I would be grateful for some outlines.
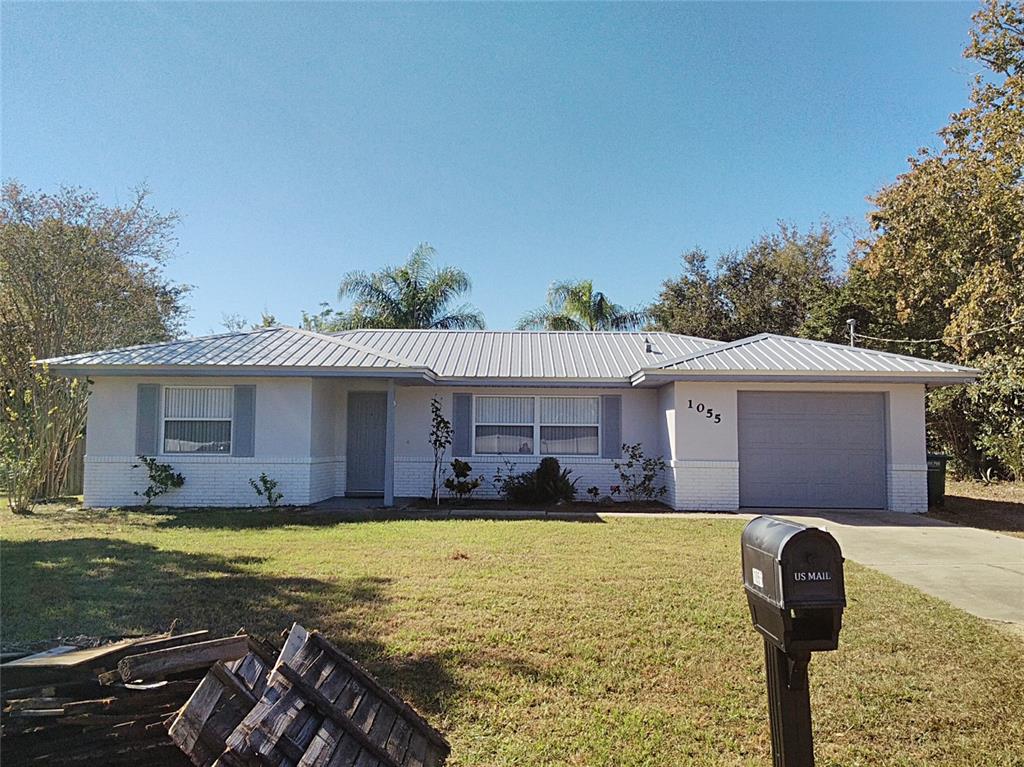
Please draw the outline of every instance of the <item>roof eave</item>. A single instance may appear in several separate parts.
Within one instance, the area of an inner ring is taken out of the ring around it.
[[[660,385],[674,381],[753,382],[768,382],[863,383],[915,383],[936,386],[973,383],[981,372],[971,369],[926,372],[922,371],[767,371],[682,370],[643,369],[630,378],[633,386]]]
[[[541,377],[497,377],[481,376],[479,377],[438,377],[435,382],[440,385],[453,386],[520,387],[538,386],[557,387],[625,388],[632,386],[629,378]]]
[[[205,365],[96,365],[52,364],[46,363],[52,372],[67,377],[155,376],[160,377],[334,377],[381,378],[405,378],[435,382],[437,376],[427,367],[405,368],[298,366]],[[42,365],[45,361],[39,361],[33,364]]]

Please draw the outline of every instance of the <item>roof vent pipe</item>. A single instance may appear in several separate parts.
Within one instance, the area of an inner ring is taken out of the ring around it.
[[[645,337],[644,341],[645,345],[645,353],[653,353],[653,348],[652,343],[649,338]]]

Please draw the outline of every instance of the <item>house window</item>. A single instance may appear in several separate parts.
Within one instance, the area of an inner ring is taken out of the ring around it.
[[[495,454],[544,455],[599,455],[599,431],[600,397],[582,397],[478,396],[474,398],[475,436],[474,453],[481,455]]]
[[[534,397],[513,397],[479,396],[475,398],[475,452],[479,454],[534,454]]]
[[[544,455],[597,455],[599,451],[599,425],[600,401],[598,397],[539,397],[540,433],[540,453]]]
[[[208,453],[229,454],[231,450],[233,391],[231,387],[164,387],[163,416],[163,453]]]

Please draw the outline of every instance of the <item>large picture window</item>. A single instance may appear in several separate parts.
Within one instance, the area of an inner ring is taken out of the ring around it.
[[[475,454],[558,455],[599,455],[599,444],[600,397],[588,397],[476,396],[474,400],[475,432]]]
[[[233,391],[231,387],[165,387],[163,406],[163,453],[208,453],[231,454]]]

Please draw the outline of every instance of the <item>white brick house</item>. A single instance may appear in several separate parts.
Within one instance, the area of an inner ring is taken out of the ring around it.
[[[456,432],[449,457],[465,458],[486,478],[509,461],[521,472],[553,454],[579,478],[579,490],[595,485],[604,492],[619,479],[612,465],[625,443],[642,443],[645,453],[666,459],[667,503],[679,510],[734,510],[744,507],[869,508],[914,512],[926,510],[925,387],[973,381],[978,371],[927,360],[765,334],[729,343],[662,333],[611,333],[366,330],[329,334],[281,327],[76,355],[46,361],[56,373],[93,379],[86,444],[85,503],[90,506],[136,505],[146,472],[132,468],[140,454],[156,456],[185,475],[185,486],[160,498],[163,504],[181,506],[255,505],[258,500],[247,480],[264,472],[279,482],[286,503],[305,504],[340,495],[380,496],[389,504],[397,497],[429,495],[431,482],[430,401],[438,397]],[[487,482],[479,493],[494,492]]]

